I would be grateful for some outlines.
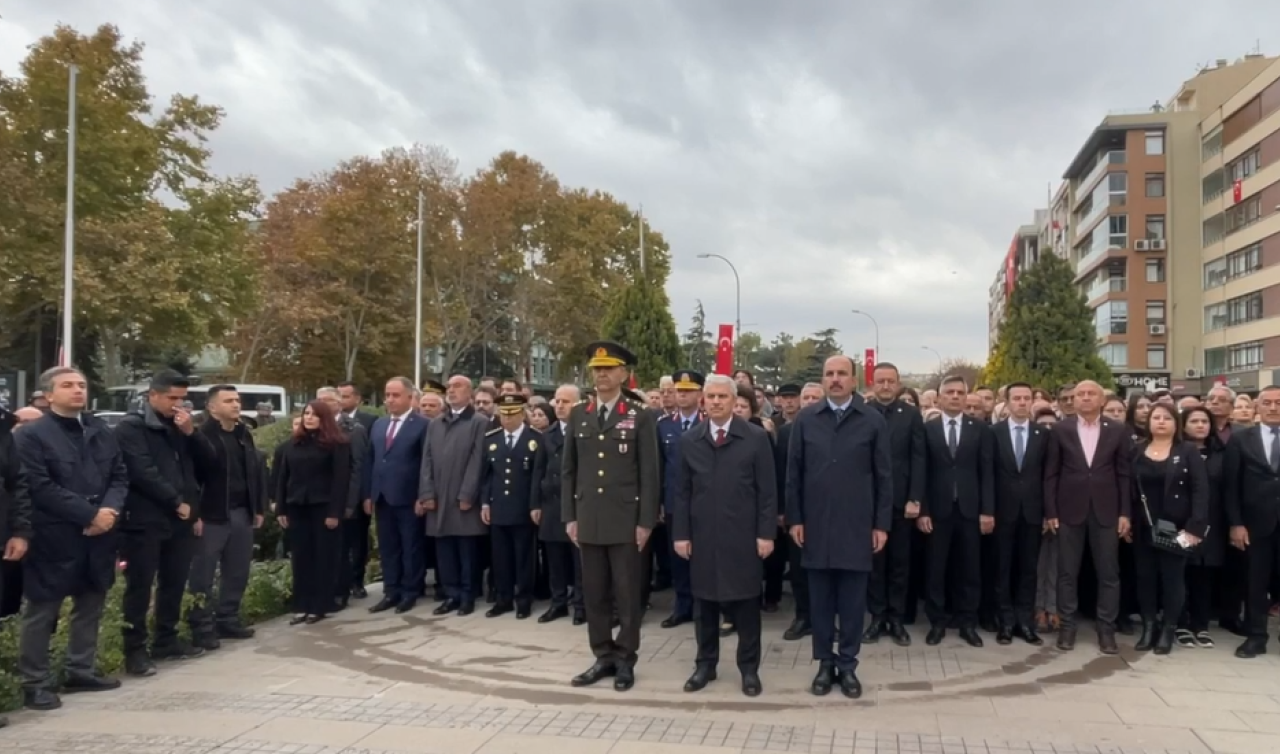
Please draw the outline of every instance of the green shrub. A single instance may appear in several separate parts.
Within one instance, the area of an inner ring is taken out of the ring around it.
[[[246,624],[258,623],[288,612],[291,595],[291,577],[289,561],[255,562],[242,604],[241,615]],[[122,610],[124,579],[120,574],[108,596],[99,632],[97,667],[103,674],[114,674],[121,670],[124,660],[122,629],[124,625]],[[17,669],[20,619],[14,616],[0,622],[0,711],[15,709],[21,705],[20,683]],[[67,600],[52,643],[54,667],[61,668],[65,657],[71,600]],[[186,602],[189,608],[192,599],[189,595]]]

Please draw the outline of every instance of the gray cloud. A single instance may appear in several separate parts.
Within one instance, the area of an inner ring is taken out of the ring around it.
[[[447,146],[470,172],[507,147],[543,161],[566,184],[600,188],[637,205],[669,240],[675,253],[669,292],[682,330],[699,298],[713,322],[734,320],[734,280],[721,262],[696,258],[706,251],[731,257],[742,276],[742,319],[767,337],[837,327],[851,352],[872,345],[872,327],[849,309],[869,310],[880,322],[882,357],[909,369],[933,369],[936,359],[920,346],[981,361],[986,353],[986,292],[1015,228],[1029,219],[1086,134],[1109,109],[1140,106],[1169,96],[1200,62],[1247,53],[1239,30],[1280,25],[1280,6],[1269,0],[1234,0],[1222,8],[1188,0],[1121,4],[1087,0],[1059,7],[1016,0],[900,0],[894,3],[779,3],[768,0],[483,2],[224,2],[196,6],[147,0],[115,5],[110,16],[89,0],[56,0],[7,9],[0,23],[0,67],[10,71],[25,46],[60,20],[86,30],[108,20],[147,44],[147,73],[155,93],[193,92],[228,109],[227,123],[213,141],[219,170],[256,173],[269,191],[351,156],[417,140]]]

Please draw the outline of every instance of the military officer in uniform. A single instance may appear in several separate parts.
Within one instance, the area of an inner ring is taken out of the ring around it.
[[[572,408],[562,453],[562,515],[568,536],[579,546],[589,641],[596,660],[590,668],[573,679],[573,686],[588,686],[612,675],[616,691],[632,689],[640,639],[643,567],[641,557],[658,516],[662,485],[656,419],[644,397],[623,388],[636,357],[620,344],[602,341],[590,345],[588,367],[593,370],[596,393],[589,401]],[[615,639],[611,617],[616,604],[620,629]]]
[[[680,459],[679,454],[680,438],[687,431],[698,425],[704,419],[699,407],[704,379],[700,373],[687,369],[672,376],[672,386],[676,392],[676,411],[659,419],[657,429],[663,460],[663,521],[673,507]],[[694,604],[691,588],[690,563],[685,559],[677,556],[669,558],[675,595],[672,612],[660,625],[664,628],[672,628],[693,620]]]
[[[498,398],[497,409],[500,426],[486,432],[486,447],[481,474],[482,520],[490,526],[495,602],[485,617],[498,617],[515,609],[517,619],[527,619],[531,614],[536,563],[536,536],[540,515],[540,489],[546,466],[546,450],[542,435],[525,422],[526,397],[519,393],[509,393]]]

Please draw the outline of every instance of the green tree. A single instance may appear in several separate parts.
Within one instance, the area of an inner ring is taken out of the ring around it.
[[[687,367],[708,375],[714,368],[716,347],[712,337],[712,333],[707,329],[705,312],[702,302],[698,299],[690,328],[683,337],[681,346]]]
[[[746,369],[755,375],[763,350],[762,337],[758,332],[747,331],[740,333],[735,344],[734,357],[736,368]],[[762,382],[757,375],[757,383]]]
[[[1020,275],[1010,298],[1005,319],[989,364],[983,375],[987,384],[998,385],[1021,380],[1042,388],[1087,379],[1098,381],[1105,388],[1114,387],[1111,371],[1098,354],[1094,318],[1074,280],[1074,272],[1066,261],[1049,253]]]
[[[643,278],[629,286],[615,299],[604,319],[601,336],[619,343],[631,350],[637,356],[636,378],[641,386],[657,385],[662,375],[668,375],[680,368],[683,357],[678,336],[665,291],[653,282]]]
[[[801,372],[795,376],[798,381],[807,382],[821,382],[825,363],[830,356],[841,353],[841,347],[835,337],[838,332],[836,328],[829,328],[816,332],[805,340],[811,344],[811,350],[807,349],[804,365]],[[857,356],[852,356],[856,372],[858,361]]]

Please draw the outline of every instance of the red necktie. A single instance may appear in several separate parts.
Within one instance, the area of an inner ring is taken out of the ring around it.
[[[718,446],[724,444],[726,437],[726,432],[724,428],[718,428],[716,436],[716,445]]]
[[[384,450],[389,450],[392,446],[394,440],[396,428],[399,421],[399,418],[392,417],[390,420],[390,425],[387,430],[385,438]]]

